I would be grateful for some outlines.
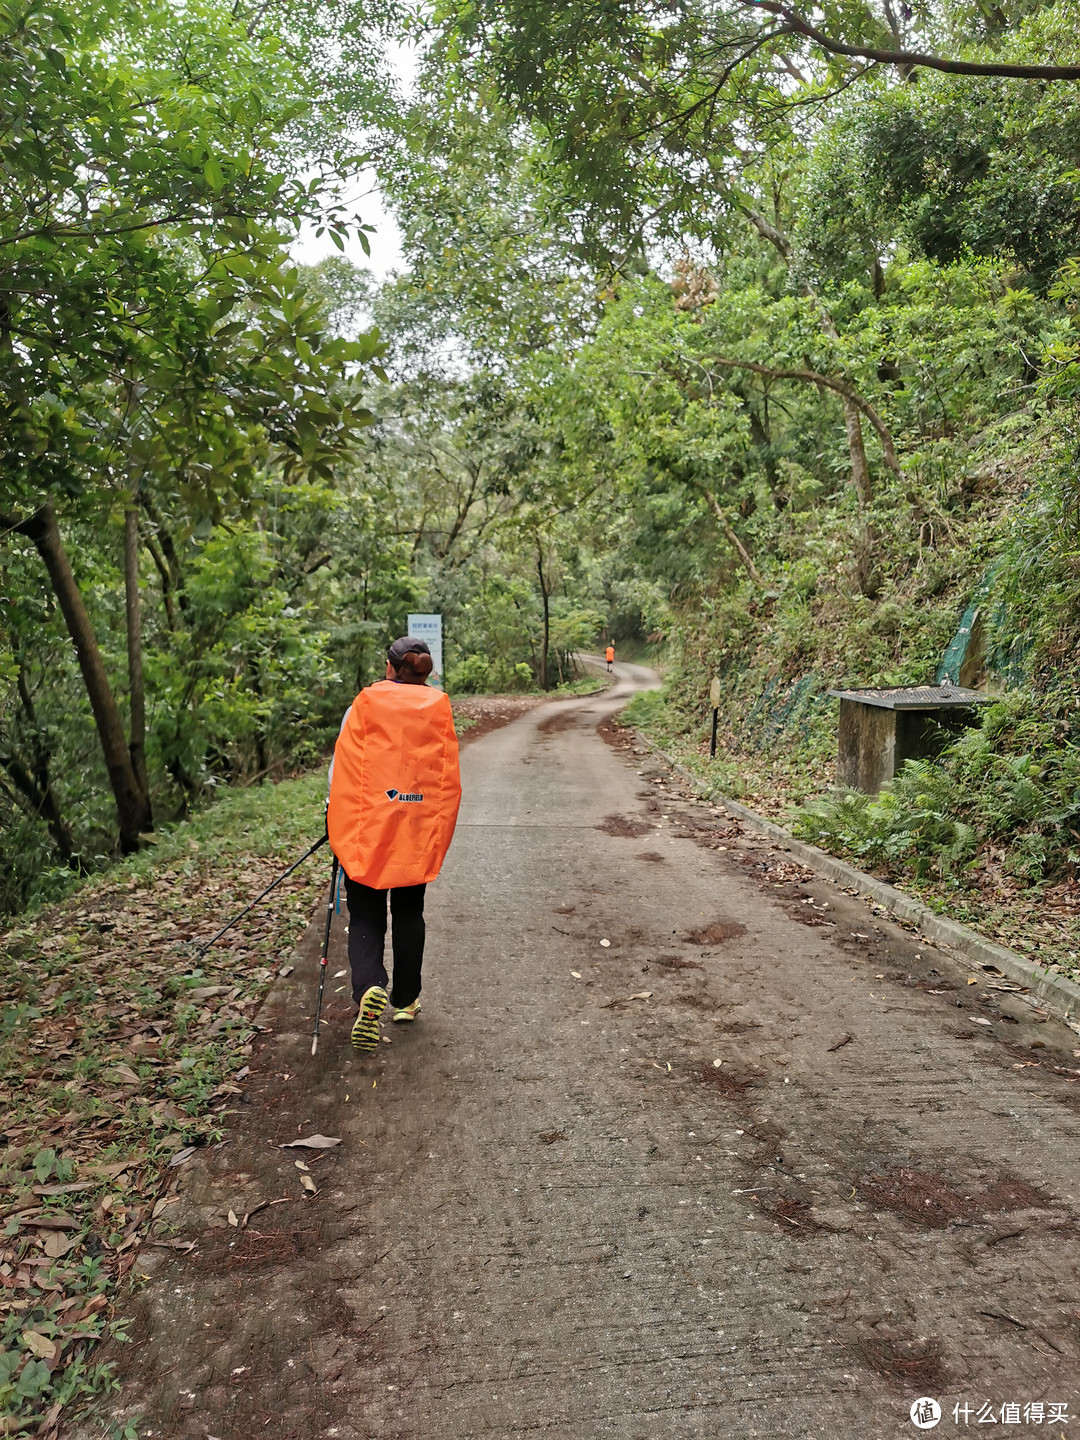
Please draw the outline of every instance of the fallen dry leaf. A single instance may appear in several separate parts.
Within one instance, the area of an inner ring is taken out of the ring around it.
[[[92,1172],[104,1178],[115,1178],[130,1169],[142,1163],[143,1155],[123,1162],[117,1162],[95,1166]]]
[[[279,1148],[307,1148],[319,1150],[333,1147],[342,1143],[340,1137],[328,1137],[321,1134],[315,1134],[305,1138],[283,1143]]]
[[[38,1332],[28,1328],[22,1332],[21,1338],[24,1346],[32,1352],[37,1358],[50,1361],[56,1357],[57,1348],[54,1342]]]
[[[28,1203],[8,1212],[1,1295],[9,1323],[9,1343],[37,1368],[53,1370],[54,1394],[74,1409],[86,1399],[94,1365],[84,1363],[85,1347],[109,1332],[86,1327],[83,1261],[93,1255],[102,1310],[136,1267],[139,1242],[183,1254],[198,1248],[194,1240],[149,1239],[144,1230],[169,1216],[161,1183],[163,1167],[184,1165],[224,1124],[216,1097],[234,1095],[252,1053],[255,1008],[290,950],[314,898],[314,876],[298,875],[280,888],[295,904],[267,908],[249,936],[200,956],[197,969],[162,953],[161,936],[169,934],[186,943],[216,927],[217,912],[277,878],[280,857],[269,854],[239,861],[232,852],[212,855],[205,848],[197,876],[172,862],[154,879],[96,877],[86,892],[19,921],[28,948],[23,964],[0,966],[0,1007],[25,1004],[26,1014],[4,1040],[4,1059],[19,1056],[19,1092],[5,1094],[4,1123],[8,1145],[20,1152],[20,1180],[43,1207],[58,1196],[57,1214],[27,1215]],[[25,1429],[29,1413],[42,1440],[55,1440],[58,1411],[52,1395],[10,1397],[0,1396],[0,1435]],[[172,1077],[205,1065],[207,1083],[178,1103]],[[183,1046],[173,1046],[171,1012],[188,1006],[190,1018]],[[50,1150],[63,1162],[34,1175],[25,1161]],[[44,1338],[33,1351],[18,1338],[23,1327]],[[64,1323],[56,1335],[45,1314]]]
[[[653,992],[649,991],[644,991],[640,992],[637,992],[627,997],[630,1000],[646,1000],[652,997]]]
[[[227,992],[230,987],[223,985],[208,985],[185,990],[181,995],[181,999],[201,1001]]]
[[[305,1191],[312,1195],[318,1194],[318,1188],[309,1174],[301,1174],[299,1177],[301,1184]]]

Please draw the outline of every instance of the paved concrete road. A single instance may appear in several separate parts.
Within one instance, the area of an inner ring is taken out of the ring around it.
[[[149,1410],[144,1436],[335,1436],[345,1440],[474,1440],[536,1434],[575,1440],[745,1439],[864,1440],[917,1434],[907,1412],[917,1396],[937,1397],[946,1412],[936,1433],[967,1431],[984,1435],[1069,1435],[1048,1407],[1068,1403],[1072,1429],[1080,1425],[1080,1296],[1077,1285],[1078,1099],[1068,1034],[997,995],[834,888],[815,882],[684,797],[657,763],[596,731],[650,672],[620,663],[617,687],[600,697],[542,707],[463,751],[465,800],[451,856],[431,895],[423,1017],[414,1028],[396,1027],[373,1059],[354,1059],[345,1038],[349,1012],[340,996],[313,1075],[292,996],[278,997],[281,1033],[266,1053],[261,1113],[267,1123],[197,1177],[187,1224],[205,1240],[191,1258],[171,1260],[150,1286],[132,1400]],[[222,1212],[274,1192],[297,1194],[292,1155],[270,1143],[313,1127],[343,1138],[341,1149],[311,1163],[320,1196],[263,1213],[239,1241]],[[1044,1404],[1042,1426],[1022,1423],[1031,1402]],[[1002,1405],[1017,1404],[1020,1423],[1002,1423]]]

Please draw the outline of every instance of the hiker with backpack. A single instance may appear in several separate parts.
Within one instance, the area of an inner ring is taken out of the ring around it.
[[[327,825],[331,847],[343,870],[349,913],[348,947],[353,997],[359,1008],[350,1037],[357,1052],[368,1053],[377,1049],[381,1016],[389,1004],[394,1022],[414,1022],[420,1008],[421,972],[425,940],[424,904],[426,885],[438,875],[454,832],[461,795],[457,741],[449,697],[426,683],[433,664],[427,642],[405,635],[389,646],[385,678],[361,690],[344,716],[331,765]],[[391,986],[384,962],[388,898],[392,927],[393,978]]]

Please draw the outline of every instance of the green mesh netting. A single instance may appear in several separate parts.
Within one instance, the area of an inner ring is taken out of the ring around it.
[[[818,676],[809,674],[790,684],[785,684],[778,678],[769,681],[746,717],[745,728],[747,734],[753,736],[753,750],[759,753],[773,742],[780,733],[791,732],[804,736],[808,733],[814,710],[821,701]]]
[[[1019,684],[1024,679],[1031,643],[1028,634],[1011,634],[1009,606],[1004,602],[990,603],[1000,567],[996,565],[986,572],[977,584],[955,634],[944,654],[935,676],[935,683],[959,683],[960,673],[969,653],[974,629],[981,615],[986,641],[984,663],[988,671],[1008,686]]]
[[[976,620],[982,607],[983,600],[981,597],[969,604],[962,617],[958,630],[946,649],[935,675],[935,683],[940,684],[946,682],[959,683],[961,669],[967,657]]]

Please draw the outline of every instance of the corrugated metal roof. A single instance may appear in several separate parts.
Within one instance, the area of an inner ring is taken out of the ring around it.
[[[910,710],[967,707],[986,703],[992,698],[981,692],[950,685],[882,688],[871,688],[859,690],[831,690],[826,692],[831,696],[873,706],[895,710]]]

